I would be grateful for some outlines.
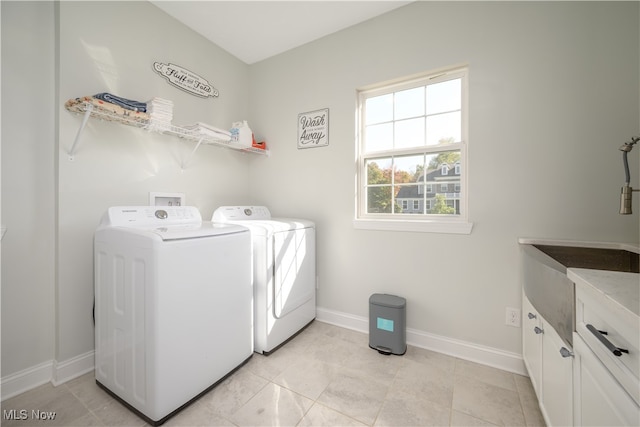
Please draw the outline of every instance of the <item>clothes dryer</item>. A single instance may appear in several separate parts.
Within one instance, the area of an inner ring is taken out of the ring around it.
[[[248,229],[237,225],[204,223],[196,207],[143,207],[112,207],[107,211],[95,233],[95,377],[98,384],[153,425],[161,424],[177,411],[221,381],[253,355],[251,263],[251,238]]]
[[[316,243],[315,224],[310,220],[287,218],[272,218],[269,209],[263,206],[222,206],[214,211],[212,222],[216,223],[241,225],[250,229],[252,237],[254,308],[254,352],[269,354],[315,319],[316,315]]]

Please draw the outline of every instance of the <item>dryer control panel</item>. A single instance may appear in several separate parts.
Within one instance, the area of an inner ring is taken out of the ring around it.
[[[198,224],[202,222],[201,214],[196,207],[186,206],[129,206],[125,207],[113,207],[109,208],[102,221],[103,225],[137,227],[155,227],[165,225],[175,225]]]
[[[222,206],[215,210],[212,219],[213,222],[226,222],[231,221],[254,220],[267,220],[271,219],[271,214],[267,207],[263,206]]]

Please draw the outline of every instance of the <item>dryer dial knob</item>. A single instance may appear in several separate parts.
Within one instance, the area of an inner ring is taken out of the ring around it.
[[[167,211],[163,210],[156,210],[155,213],[156,218],[161,219],[167,219],[168,215]]]

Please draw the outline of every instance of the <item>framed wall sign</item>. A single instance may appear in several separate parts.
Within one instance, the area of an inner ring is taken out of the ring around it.
[[[329,128],[329,108],[318,110],[298,114],[298,149],[322,147],[323,146],[328,146],[329,142],[328,136]]]
[[[219,93],[207,80],[183,67],[175,64],[169,63],[154,62],[153,67],[154,71],[166,79],[172,85],[193,95],[204,98],[211,97],[218,97]]]

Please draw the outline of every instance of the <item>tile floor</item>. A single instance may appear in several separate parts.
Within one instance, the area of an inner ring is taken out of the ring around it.
[[[530,381],[526,377],[410,346],[404,356],[384,356],[369,348],[367,335],[316,321],[290,342],[269,356],[254,354],[248,363],[215,388],[165,423],[166,426],[464,426],[545,426]],[[47,384],[3,402],[1,425],[6,426],[146,426],[143,421],[98,387],[92,372],[57,387]],[[55,413],[55,419],[46,421],[32,419],[32,410]],[[26,410],[27,420],[12,420],[6,415],[10,409]]]

